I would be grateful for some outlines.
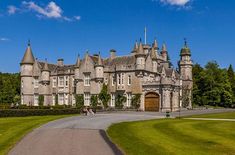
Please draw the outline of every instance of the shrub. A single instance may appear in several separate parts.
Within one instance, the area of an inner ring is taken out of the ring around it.
[[[32,116],[36,116],[53,115],[57,115],[74,114],[79,114],[80,111],[78,109],[74,109],[70,108],[71,109],[10,109],[0,110],[0,117],[15,117]]]

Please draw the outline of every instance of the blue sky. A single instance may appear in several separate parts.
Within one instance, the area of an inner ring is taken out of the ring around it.
[[[0,50],[1,54],[0,61],[0,72],[19,72],[19,64],[26,48],[28,39],[30,38],[34,56],[42,60],[46,58],[51,62],[56,63],[57,58],[64,58],[66,64],[71,64],[75,63],[76,57],[79,52],[82,57],[88,49],[91,54],[101,52],[103,57],[108,57],[110,49],[116,49],[118,55],[127,55],[132,50],[135,41],[144,37],[144,27],[147,26],[147,39],[148,43],[152,43],[153,39],[156,37],[160,46],[165,41],[172,61],[175,66],[179,58],[179,52],[183,44],[183,39],[185,36],[192,51],[193,61],[203,65],[208,61],[215,60],[219,63],[221,67],[227,67],[231,63],[235,68],[235,9],[235,1],[231,0],[127,0],[53,0],[55,1],[47,0],[42,1],[38,0],[27,1],[15,0],[0,0]]]

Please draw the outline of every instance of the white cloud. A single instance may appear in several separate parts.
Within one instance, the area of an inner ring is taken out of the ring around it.
[[[81,16],[74,16],[75,19],[79,21],[80,19],[81,21]]]
[[[18,12],[19,9],[18,8],[12,5],[11,5],[7,7],[8,11],[7,9],[8,14],[11,14],[9,15],[14,14],[15,14],[17,10]]]
[[[53,1],[49,2],[49,4],[45,7],[44,8],[31,1],[29,2],[23,1],[22,3],[27,9],[37,12],[38,14],[48,18],[62,18],[62,14],[63,12],[61,8],[54,2]]]
[[[10,39],[2,37],[1,39],[0,37],[0,41],[10,41]]]
[[[184,6],[191,0],[161,0],[159,1],[165,4],[167,4],[179,6]]]

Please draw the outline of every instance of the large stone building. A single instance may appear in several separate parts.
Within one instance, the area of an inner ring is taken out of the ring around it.
[[[66,65],[63,63],[63,59],[58,59],[57,64],[51,64],[46,61],[42,62],[34,58],[31,47],[29,43],[23,58],[20,64],[21,68],[21,103],[28,105],[37,106],[39,95],[44,95],[44,105],[55,105],[56,102],[60,105],[75,105],[75,94],[80,94],[84,95],[84,105],[89,107],[91,95],[98,95],[104,83],[108,85],[108,90],[111,96],[109,104],[110,107],[115,107],[115,97],[119,94],[125,95],[127,99],[123,107],[130,107],[132,96],[136,94],[141,94],[141,100],[140,109],[147,111],[164,111],[168,110],[175,111],[184,105],[186,107],[191,108],[192,68],[191,53],[186,43],[180,52],[179,71],[178,71],[171,67],[171,63],[169,62],[167,49],[164,43],[160,51],[157,42],[155,39],[152,45],[138,43],[136,42],[133,49],[128,56],[116,56],[116,50],[110,50],[110,56],[107,58],[102,58],[100,54],[94,55],[90,55],[87,51],[83,59],[77,58],[76,64]]]

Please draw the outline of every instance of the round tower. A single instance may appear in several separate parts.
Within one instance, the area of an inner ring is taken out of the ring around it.
[[[41,77],[41,85],[42,83],[41,95],[45,96],[44,97],[44,105],[49,105],[53,102],[51,102],[50,85],[50,72],[47,61],[46,61],[42,70]]]
[[[101,57],[100,53],[99,53],[97,65],[96,63],[95,68],[95,73],[96,79],[101,80],[103,80],[104,76],[104,67]]]
[[[140,42],[136,55],[135,53],[136,61],[136,69],[139,70],[144,70],[145,68],[145,55],[143,47],[141,40]]]
[[[191,98],[192,94],[193,82],[192,75],[192,71],[193,63],[191,59],[191,52],[187,45],[187,43],[185,39],[185,43],[183,48],[181,49],[180,56],[179,66],[182,83],[182,103],[181,103],[183,107],[192,108]]]
[[[23,58],[20,64],[21,70],[20,74],[21,76],[21,104],[32,105],[33,105],[34,97],[34,90],[33,81],[34,83],[33,74],[33,67],[35,60],[32,51],[30,43],[30,41],[29,40],[28,45]]]
[[[164,61],[167,61],[167,50],[165,42],[164,44],[163,42],[161,54]]]

